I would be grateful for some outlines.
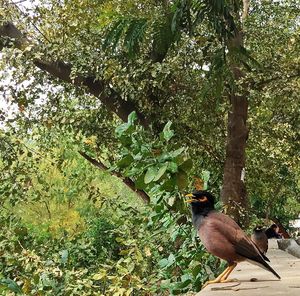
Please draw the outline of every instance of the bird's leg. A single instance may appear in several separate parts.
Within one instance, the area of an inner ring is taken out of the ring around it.
[[[226,272],[224,275],[224,272],[222,273],[223,275],[221,279],[221,282],[225,282],[230,274],[237,265],[237,263],[233,263],[232,265],[228,266],[227,270],[226,268]],[[230,281],[229,279],[228,281]]]
[[[234,263],[226,268],[216,279],[209,281],[208,281],[203,285],[202,289],[204,289],[207,285],[215,283],[224,283],[233,281],[235,280],[229,280],[227,279],[230,274],[236,266],[238,264]]]
[[[205,282],[205,283],[202,287],[202,289],[206,287],[208,285],[214,283],[219,283],[224,276],[226,276],[226,275],[228,272],[230,268],[230,266],[228,266],[216,279]]]

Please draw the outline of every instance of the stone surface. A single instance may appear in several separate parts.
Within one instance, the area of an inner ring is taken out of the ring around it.
[[[283,250],[287,249],[290,244],[290,239],[281,239],[277,241],[279,249]]]
[[[278,240],[278,245],[279,249],[283,250],[287,252],[296,257],[300,258],[300,245],[293,239],[280,239],[282,240]]]
[[[283,251],[278,249],[277,242],[276,240],[269,240],[269,250],[267,255],[270,260],[270,264],[277,273],[281,276],[281,280],[279,280],[271,273],[257,266],[244,262],[240,263],[232,273],[230,276],[231,279],[238,279],[238,282],[234,282],[223,284],[216,284],[208,285],[205,289],[194,295],[201,296],[227,296],[231,295],[242,296],[274,296],[278,295],[287,296],[300,296],[300,259],[297,258]]]

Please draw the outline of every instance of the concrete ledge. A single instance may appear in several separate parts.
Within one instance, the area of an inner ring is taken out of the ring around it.
[[[235,282],[223,284],[213,284],[208,286],[197,294],[197,296],[227,296],[231,295],[244,296],[272,296],[280,295],[285,296],[300,296],[300,259],[297,258],[283,251],[278,249],[276,240],[269,240],[269,250],[267,255],[270,260],[270,264],[281,277],[280,281],[272,274],[257,266],[244,262],[240,263],[232,273],[229,278],[239,279]]]
[[[300,242],[299,237],[297,240],[291,239],[281,239],[277,241],[279,249],[283,250],[287,252],[296,257],[300,258]]]

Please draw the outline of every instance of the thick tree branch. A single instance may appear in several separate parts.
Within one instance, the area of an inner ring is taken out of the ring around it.
[[[60,61],[56,62],[50,62],[39,60],[35,60],[34,63],[37,67],[44,71],[61,80],[71,83],[76,86],[81,87],[85,87],[88,91],[90,93],[99,98],[108,110],[114,113],[121,119],[124,121],[127,121],[128,116],[132,111],[136,111],[136,112],[141,124],[147,128],[148,124],[143,114],[137,110],[135,104],[129,101],[126,101],[120,98],[119,94],[115,90],[108,86],[104,80],[95,80],[94,77],[83,77],[77,76],[73,81],[70,77],[71,71],[71,66]]]
[[[145,203],[149,203],[150,202],[150,198],[148,194],[145,191],[137,189],[134,182],[130,179],[130,178],[122,176],[119,172],[109,172],[113,175],[117,177],[122,180],[123,183],[140,196]],[[81,151],[78,152],[87,160],[95,166],[102,170],[107,171],[108,171],[108,169],[104,164],[97,160],[91,157],[85,153]]]
[[[128,116],[132,111],[136,111],[138,117],[141,124],[146,128],[149,124],[144,115],[140,112],[139,112],[137,107],[133,102],[124,100],[121,97],[114,89],[109,86],[107,81],[103,80],[96,80],[95,77],[88,77],[78,76],[74,79],[71,79],[71,65],[65,63],[60,61],[45,61],[41,59],[36,59],[32,62],[39,68],[52,76],[61,80],[72,84],[78,87],[83,87],[90,93],[98,97],[105,107],[110,111],[116,114],[122,121],[127,121]],[[20,31],[11,23],[9,21],[0,28],[0,37],[8,38],[13,42],[15,47],[21,49],[28,41]],[[2,43],[0,45],[0,49],[6,45]]]
[[[0,27],[0,37],[4,37],[12,39],[15,47],[20,48],[26,41],[26,37],[25,39],[23,35],[12,23],[8,22],[7,22]],[[0,51],[5,46],[4,42],[1,42],[0,45]]]

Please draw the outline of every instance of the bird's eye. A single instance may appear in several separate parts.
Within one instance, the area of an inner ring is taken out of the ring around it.
[[[201,196],[199,199],[200,202],[206,202],[208,200],[206,196]]]

